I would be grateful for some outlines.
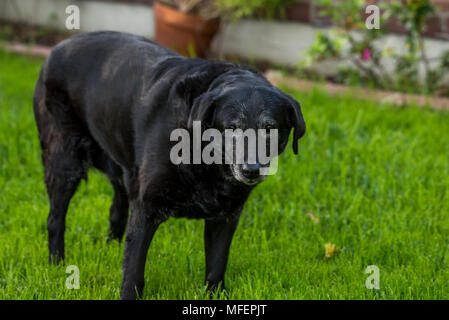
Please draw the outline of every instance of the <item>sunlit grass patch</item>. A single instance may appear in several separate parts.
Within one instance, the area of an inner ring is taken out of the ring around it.
[[[307,92],[291,92],[301,103],[307,126],[306,136],[299,143],[300,156],[294,156],[290,148],[280,157],[278,173],[256,188],[246,205],[232,246],[226,279],[230,299],[448,299],[449,265],[449,113],[411,107],[405,108],[381,106],[375,101],[362,101],[347,97],[334,98],[318,90]],[[0,299],[115,299],[119,297],[123,243],[106,243],[109,207],[111,203],[112,189],[103,175],[96,171],[89,172],[89,183],[83,182],[71,202],[67,218],[65,265],[51,266],[47,263],[46,221],[48,204],[32,107],[33,90],[42,61],[0,52]],[[204,271],[203,222],[183,219],[170,219],[159,228],[149,250],[144,299],[203,299],[207,297],[203,287]],[[65,286],[67,265],[77,265],[80,270],[80,290],[68,290]],[[380,290],[370,290],[365,287],[366,269],[370,265],[378,265],[380,273]],[[325,260],[326,244],[336,244],[336,251],[328,246],[332,257]]]

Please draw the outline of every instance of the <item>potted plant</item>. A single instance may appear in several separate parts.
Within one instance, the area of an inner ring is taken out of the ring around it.
[[[253,17],[259,19],[266,19],[285,18],[285,9],[290,5],[296,1],[294,0],[214,0],[215,4],[226,17],[228,19],[235,22],[243,18]]]
[[[156,26],[155,39],[160,44],[172,49],[185,56],[191,56],[204,57],[210,46],[211,42],[219,27],[219,11],[214,4],[215,0],[162,0],[155,2],[154,9]]]

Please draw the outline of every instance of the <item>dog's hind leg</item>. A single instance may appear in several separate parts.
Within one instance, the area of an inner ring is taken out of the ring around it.
[[[110,215],[109,222],[110,220],[109,236],[108,240],[116,239],[120,241],[123,237],[126,227],[128,217],[129,205],[127,191],[121,179],[110,178],[110,180],[114,190],[114,196],[113,203],[110,208]]]
[[[85,176],[86,172],[78,159],[74,159],[70,155],[73,151],[68,150],[62,146],[61,151],[50,155],[45,166],[45,180],[50,203],[50,210],[47,221],[49,257],[50,262],[57,262],[65,258],[64,251],[64,244],[65,222],[66,215],[69,203],[77,188],[81,179]]]
[[[41,145],[45,176],[45,182],[50,202],[50,209],[47,221],[49,256],[50,262],[57,262],[64,258],[64,242],[65,218],[69,203],[78,186],[81,179],[86,178],[89,165],[88,154],[90,139],[84,136],[76,118],[70,111],[70,109],[60,95],[50,96],[40,79],[36,86],[34,101],[34,109]]]
[[[110,224],[109,228],[108,241],[115,239],[120,241],[123,237],[126,227],[128,217],[129,207],[128,193],[124,181],[124,176],[123,169],[118,165],[109,157],[100,148],[97,144],[93,143],[92,145],[90,157],[92,161],[93,166],[107,175],[114,191],[114,196],[112,205],[110,207],[110,215],[109,220]]]

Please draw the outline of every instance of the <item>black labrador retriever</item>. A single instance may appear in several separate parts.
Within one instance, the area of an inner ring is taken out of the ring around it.
[[[107,175],[114,189],[114,197],[110,212],[110,239],[122,239],[126,227],[129,207],[131,211],[126,237],[121,292],[121,299],[134,299],[141,294],[144,286],[144,269],[148,247],[159,224],[170,217],[205,218],[206,281],[210,290],[224,287],[224,277],[230,245],[243,206],[254,186],[264,179],[256,173],[257,165],[201,164],[174,164],[170,161],[171,131],[182,127],[191,132],[193,121],[202,121],[202,126],[222,131],[227,128],[276,128],[279,132],[278,154],[285,149],[291,129],[293,128],[293,150],[297,154],[297,142],[305,132],[305,125],[299,105],[293,98],[274,87],[262,76],[249,68],[230,63],[187,58],[144,38],[124,33],[104,31],[76,35],[62,42],[54,48],[43,66],[35,88],[34,107],[45,170],[45,180],[50,202],[50,210],[47,222],[50,263],[64,259],[65,217],[69,203],[81,179],[86,179],[89,167],[93,166]]]

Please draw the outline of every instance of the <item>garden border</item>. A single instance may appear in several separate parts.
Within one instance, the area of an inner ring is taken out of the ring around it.
[[[35,45],[30,45],[19,43],[6,43],[5,45],[4,43],[4,48],[8,51],[19,54],[24,54],[39,57],[47,57],[50,53],[52,48],[47,46]]]
[[[285,86],[290,89],[311,90],[320,86],[323,91],[328,92],[331,96],[340,95],[351,94],[352,97],[364,100],[369,99],[378,101],[382,104],[389,104],[400,107],[408,105],[415,105],[422,108],[427,107],[436,110],[444,110],[449,111],[449,98],[427,96],[423,95],[402,93],[401,92],[362,88],[348,86],[330,83],[331,82],[316,82],[283,76],[281,72],[273,70],[268,70],[264,75],[274,86]]]

